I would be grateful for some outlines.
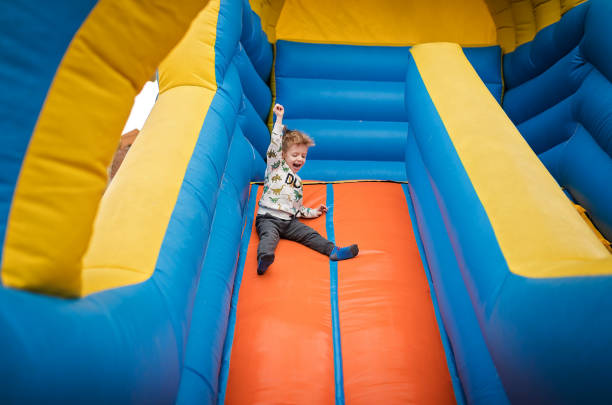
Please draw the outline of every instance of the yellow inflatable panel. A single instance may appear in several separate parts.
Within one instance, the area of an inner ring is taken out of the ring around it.
[[[97,217],[90,247],[84,258],[83,295],[106,289],[144,281],[153,274],[161,245],[181,187],[182,181],[202,127],[207,112],[216,91],[215,68],[215,53],[216,29],[220,0],[213,0],[197,17],[186,35],[159,67],[160,95],[148,119],[104,197]],[[193,60],[200,61],[197,69],[193,69]]]
[[[194,20],[191,27],[180,42],[168,55],[160,65],[159,70],[159,93],[161,94],[172,88],[182,86],[197,86],[216,91],[217,87],[215,75],[215,53],[216,29],[221,0],[212,0],[207,6]],[[197,69],[194,67],[194,60],[198,60]]]
[[[272,44],[278,39],[303,42],[375,45],[410,45],[427,42],[446,41],[456,42],[463,46],[500,45],[505,53],[513,51],[517,46],[532,40],[538,31],[558,21],[564,13],[587,0],[432,0],[428,1],[410,0],[391,0],[380,2],[368,0],[340,0],[332,2],[321,0],[302,1],[298,0],[250,0],[251,6],[260,17],[263,28]]]
[[[560,20],[561,16],[575,6],[587,0],[485,0],[497,28],[497,35],[498,43],[505,53],[511,52],[518,46],[530,41],[534,38],[538,31]]]
[[[250,4],[253,11],[260,17],[262,29],[266,34],[270,43],[276,43],[276,26],[282,9],[284,4],[285,0],[250,0]]]
[[[560,1],[561,5],[561,13],[563,14],[568,11],[574,7],[587,1],[588,0],[562,0]],[[550,0],[548,1],[552,1],[554,0]]]
[[[512,13],[514,21],[516,40],[517,45],[519,45],[528,42],[533,39],[536,33],[535,14],[534,8],[531,0],[518,0],[520,1],[513,0],[511,3]]]
[[[190,159],[207,111],[214,95],[214,91],[194,86],[182,86],[170,90],[160,95],[148,119],[104,197],[96,220],[90,248],[84,258],[83,281],[83,295],[109,288],[144,281],[152,275],[160,248]]]
[[[612,274],[612,256],[584,221],[484,85],[457,44],[420,44],[410,49],[426,87],[490,221],[502,252],[512,272],[524,276],[537,278]]]
[[[190,21],[203,6],[203,1],[187,0],[168,5],[165,1],[129,2],[121,0],[100,0],[77,32],[65,54],[51,86],[30,142],[13,198],[7,229],[2,268],[3,285],[68,296],[79,296],[81,289],[81,261],[88,244],[99,202],[107,183],[107,171],[136,94],[155,70],[157,64],[186,30]]]
[[[464,46],[496,45],[495,26],[485,3],[481,0],[427,0],[390,0],[377,2],[369,0],[338,0],[334,1],[318,0],[301,1],[297,0],[286,0],[276,27],[276,39],[318,43],[331,43],[377,45],[411,45],[424,42],[443,41],[457,42]]]
[[[533,0],[533,4],[535,13],[535,24],[536,32],[543,28],[556,22],[560,19],[558,16],[561,16],[561,7],[560,3],[556,1],[546,0]]]
[[[514,19],[509,0],[488,0],[486,1],[493,19],[497,28],[497,39],[498,43],[504,52],[509,52],[515,49],[516,45],[516,36],[514,24]]]

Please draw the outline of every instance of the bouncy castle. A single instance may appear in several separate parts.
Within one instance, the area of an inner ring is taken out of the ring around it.
[[[0,404],[595,404],[612,403],[612,134],[612,0],[179,0],[5,0],[0,7]],[[255,217],[263,180],[274,103],[286,106],[285,123],[310,135],[316,142],[302,171],[305,206],[328,205],[328,214],[305,222],[338,245],[360,244],[357,258],[337,263],[292,241],[281,240],[275,261],[264,276],[257,276]],[[135,96],[156,70],[160,92],[149,118],[110,184],[106,174]]]

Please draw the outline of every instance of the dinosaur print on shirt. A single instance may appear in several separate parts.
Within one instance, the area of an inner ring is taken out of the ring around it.
[[[293,172],[281,155],[282,146],[283,127],[277,123],[274,126],[271,136],[271,142],[266,153],[267,161],[263,191],[263,194],[259,202],[260,211],[257,213],[269,213],[283,219],[290,219],[294,217],[300,217],[313,218],[318,216],[317,210],[311,209],[303,206],[303,193],[302,180],[297,174]]]

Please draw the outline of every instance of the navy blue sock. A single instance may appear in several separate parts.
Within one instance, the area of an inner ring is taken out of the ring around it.
[[[329,257],[331,260],[336,261],[348,259],[355,257],[359,251],[357,244],[354,244],[347,247],[338,248],[338,246],[334,247]]]
[[[259,259],[258,263],[257,274],[259,275],[263,275],[271,264],[272,264],[275,258],[274,254],[265,254]]]

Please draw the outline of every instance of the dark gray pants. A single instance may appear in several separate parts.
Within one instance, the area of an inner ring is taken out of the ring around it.
[[[273,254],[281,237],[282,238],[298,242],[327,256],[330,255],[335,245],[331,242],[321,236],[318,232],[294,218],[290,220],[285,220],[277,218],[269,214],[256,216],[256,228],[260,241],[258,247],[257,255],[258,261],[265,254]]]

